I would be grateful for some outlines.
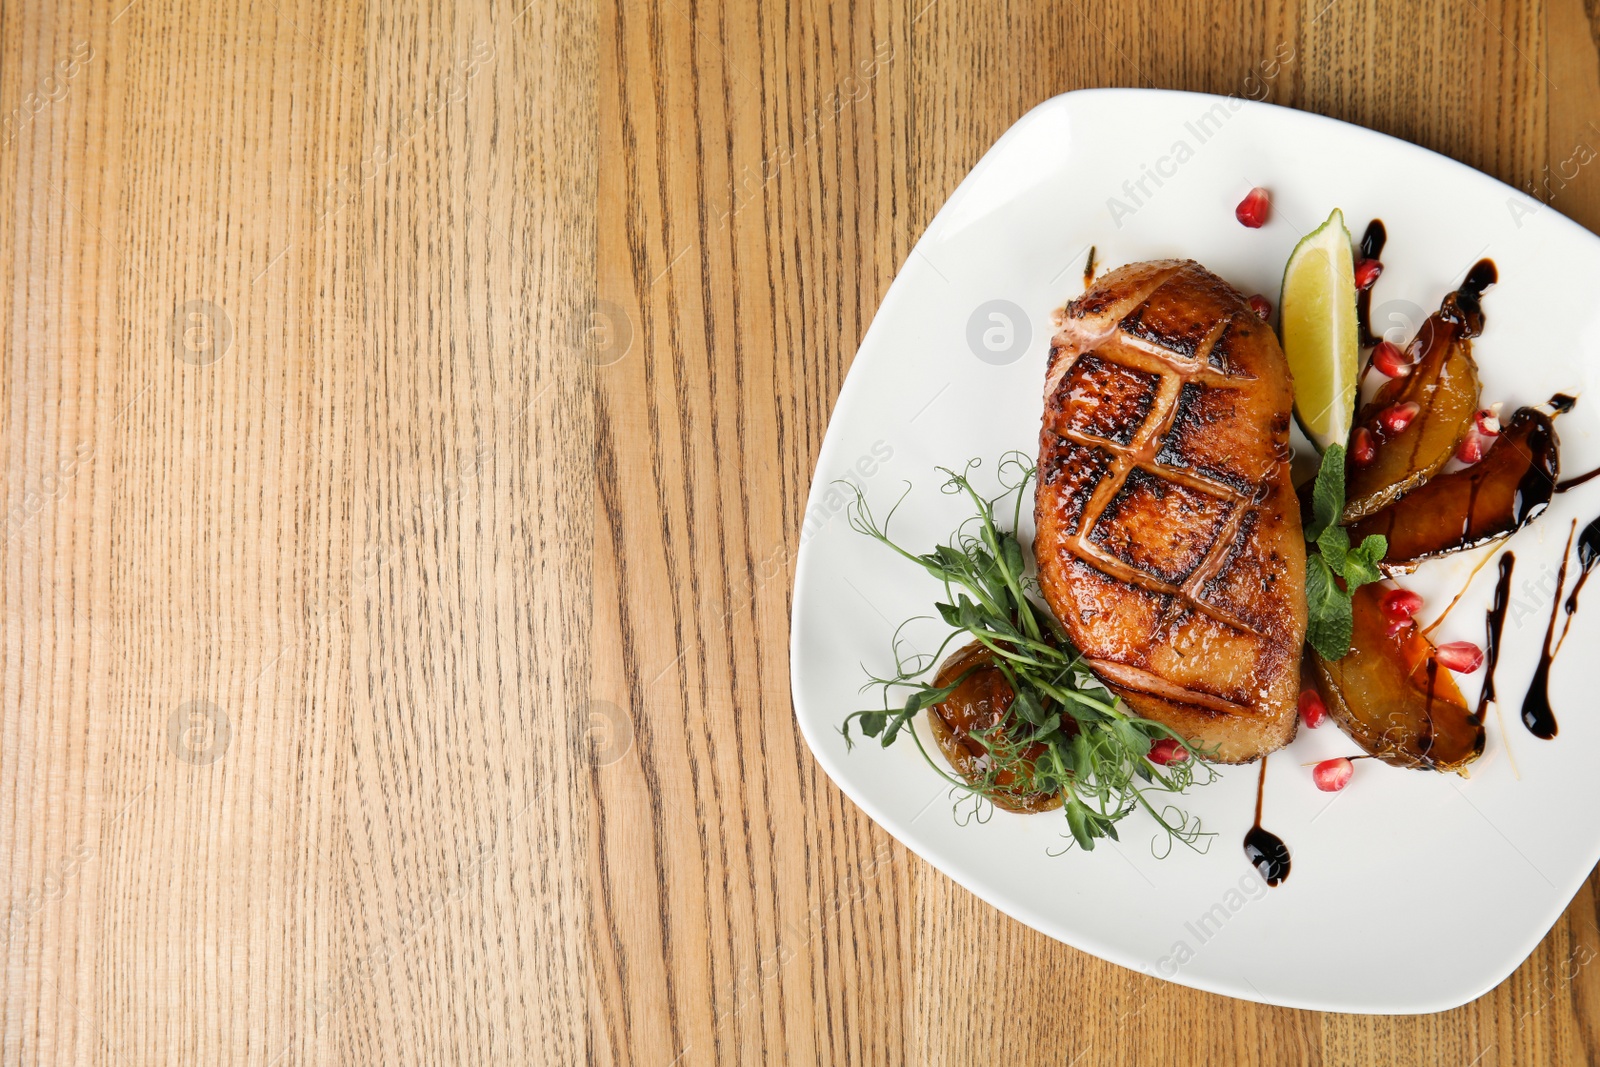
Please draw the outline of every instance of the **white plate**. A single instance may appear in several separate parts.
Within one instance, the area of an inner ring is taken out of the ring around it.
[[[932,610],[933,580],[849,528],[835,478],[856,481],[881,515],[909,481],[914,487],[891,532],[918,552],[945,538],[965,511],[939,492],[934,466],[995,459],[1011,448],[1035,454],[1051,311],[1081,291],[1083,258],[1092,243],[1103,269],[1152,257],[1193,256],[1242,290],[1277,298],[1282,267],[1294,243],[1338,205],[1357,236],[1370,217],[1386,221],[1390,240],[1374,299],[1376,329],[1407,335],[1481,255],[1495,259],[1502,281],[1484,297],[1488,327],[1476,346],[1487,400],[1534,404],[1563,389],[1582,399],[1558,424],[1567,473],[1600,464],[1600,299],[1600,240],[1532,198],[1447,158],[1383,135],[1315,115],[1244,100],[1164,91],[1094,90],[1058,96],[1025,115],[982,159],[928,228],[891,287],[848,373],[819,457],[798,558],[792,626],[792,682],[798,720],[816,758],[848,795],[900,841],[983,899],[1039,931],[1113,962],[1197,988],[1274,1004],[1335,1011],[1409,1013],[1443,1010],[1474,999],[1510,975],[1554,923],[1600,856],[1600,783],[1588,754],[1600,749],[1591,652],[1600,636],[1600,588],[1591,591],[1552,678],[1560,736],[1541,742],[1520,724],[1520,702],[1538,655],[1568,524],[1600,515],[1600,481],[1558,497],[1547,514],[1513,540],[1517,581],[1498,679],[1507,706],[1488,719],[1489,743],[1470,780],[1361,762],[1344,793],[1319,793],[1304,763],[1359,750],[1330,723],[1270,759],[1264,821],[1292,850],[1291,877],[1268,890],[1245,861],[1241,841],[1252,820],[1257,765],[1235,768],[1185,801],[1217,835],[1208,853],[1153,856],[1154,823],[1139,815],[1123,823],[1122,843],[1062,854],[1063,817],[996,814],[984,825],[961,815],[908,739],[886,750],[869,740],[848,751],[837,729],[847,711],[869,706],[862,665],[885,669],[893,623]],[[1447,601],[1481,553],[1427,563],[1407,584],[1428,598],[1427,618]],[[1496,568],[1484,567],[1439,639],[1481,641]],[[1253,184],[1273,190],[1272,220],[1259,231],[1240,227],[1232,209]],[[941,635],[927,626],[913,633],[925,649]],[[1482,674],[1462,680],[1475,700]]]

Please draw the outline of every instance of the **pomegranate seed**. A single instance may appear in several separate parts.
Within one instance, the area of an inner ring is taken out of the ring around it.
[[[1250,296],[1248,302],[1260,319],[1266,320],[1271,316],[1272,306],[1269,300],[1260,294]]]
[[[1161,738],[1153,743],[1147,755],[1148,760],[1162,766],[1186,761],[1190,754],[1186,748],[1172,738]]]
[[[1423,607],[1424,601],[1421,596],[1413,591],[1401,588],[1395,588],[1385,593],[1380,602],[1381,611],[1385,618],[1391,620],[1410,619]]]
[[[1341,790],[1347,785],[1353,774],[1353,763],[1349,758],[1339,757],[1320,762],[1313,768],[1313,778],[1318,789],[1327,792],[1336,792]]]
[[[1391,405],[1378,414],[1378,422],[1387,435],[1398,435],[1405,431],[1420,412],[1420,403],[1408,401]]]
[[[1383,265],[1378,259],[1363,259],[1356,264],[1354,269],[1355,283],[1358,290],[1369,289],[1382,273]]]
[[[1415,622],[1409,618],[1391,619],[1386,628],[1386,635],[1391,638],[1396,638],[1406,633],[1415,627]]]
[[[1405,377],[1413,371],[1413,365],[1406,358],[1398,346],[1388,341],[1381,341],[1373,350],[1371,359],[1373,367],[1381,373],[1390,378]]]
[[[1235,212],[1237,220],[1243,225],[1249,228],[1259,228],[1267,221],[1270,205],[1270,196],[1267,190],[1261,187],[1254,187],[1237,206]]]
[[[1501,425],[1498,415],[1502,404],[1496,403],[1493,407],[1478,410],[1474,415],[1475,427],[1482,436],[1491,437],[1498,436],[1501,431]]]
[[[1326,706],[1318,691],[1314,688],[1306,688],[1300,694],[1298,702],[1299,713],[1302,721],[1307,728],[1314,729],[1320,726],[1327,714]]]
[[[1480,462],[1497,435],[1485,435],[1475,426],[1470,428],[1457,450],[1456,458],[1465,464],[1471,465]]]
[[[1438,663],[1455,673],[1470,674],[1480,669],[1483,663],[1484,655],[1480,647],[1472,642],[1460,641],[1439,645],[1435,650],[1435,657]]]
[[[1366,466],[1372,463],[1375,458],[1376,446],[1372,433],[1365,427],[1357,427],[1352,434],[1349,450],[1350,459],[1357,466]]]

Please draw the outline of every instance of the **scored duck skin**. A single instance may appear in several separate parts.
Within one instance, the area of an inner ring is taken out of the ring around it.
[[[1059,312],[1047,372],[1038,472],[1035,549],[1042,595],[1093,672],[1137,714],[1164,723],[1219,762],[1246,763],[1285,745],[1294,736],[1306,618],[1304,545],[1299,506],[1289,474],[1290,373],[1276,337],[1238,292],[1194,261],[1163,260],[1121,266]]]

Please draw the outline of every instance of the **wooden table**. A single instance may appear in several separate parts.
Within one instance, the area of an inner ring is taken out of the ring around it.
[[[1078,86],[1145,85],[1240,93],[1264,59],[1289,49],[1268,98],[1366,124],[1448,153],[1600,226],[1600,170],[1570,162],[1600,143],[1600,28],[1578,0],[1334,0],[1041,6],[914,0],[909,4],[311,2],[13,0],[0,8],[0,238],[5,545],[0,560],[0,892],[5,893],[0,1060],[7,1064],[604,1063],[1571,1063],[1600,1055],[1595,879],[1514,978],[1472,1006],[1422,1019],[1343,1017],[1261,1007],[1165,985],[1059,945],[1000,915],[894,844],[835,789],[810,758],[792,719],[786,655],[790,583],[804,499],[833,400],[874,309],[925,223],[996,136],[1038,100]],[[1374,902],[1373,938],[1391,921],[1427,921],[1427,900]]]

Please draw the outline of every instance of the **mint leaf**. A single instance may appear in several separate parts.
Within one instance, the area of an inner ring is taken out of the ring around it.
[[[1347,531],[1342,526],[1330,525],[1324,529],[1316,540],[1317,547],[1333,573],[1343,577],[1347,564],[1349,549],[1349,539]]]
[[[1345,592],[1352,595],[1362,585],[1381,580],[1384,576],[1378,565],[1387,553],[1387,541],[1383,535],[1370,535],[1354,550],[1350,549],[1348,532],[1344,527],[1331,526],[1323,530],[1317,541],[1317,547],[1332,573],[1343,579]]]
[[[1345,448],[1339,445],[1331,445],[1323,454],[1313,488],[1313,515],[1310,523],[1305,526],[1305,536],[1308,541],[1318,541],[1324,530],[1336,525],[1342,513],[1345,497]]]
[[[1308,614],[1307,641],[1326,660],[1338,660],[1348,653],[1353,627],[1353,613],[1350,595],[1339,587],[1325,557],[1313,554],[1307,558],[1306,582]]]
[[[1348,654],[1353,627],[1353,594],[1361,586],[1384,577],[1378,565],[1387,552],[1387,539],[1378,534],[1366,537],[1358,548],[1351,549],[1348,531],[1338,524],[1344,508],[1345,452],[1342,446],[1332,445],[1323,454],[1312,492],[1312,514],[1305,526],[1305,537],[1316,545],[1317,553],[1308,554],[1306,578],[1308,619],[1306,640],[1324,659],[1336,660]]]
[[[1359,547],[1347,554],[1341,573],[1345,579],[1347,591],[1352,594],[1362,585],[1381,580],[1384,576],[1378,565],[1386,555],[1387,541],[1383,535],[1368,535]]]

